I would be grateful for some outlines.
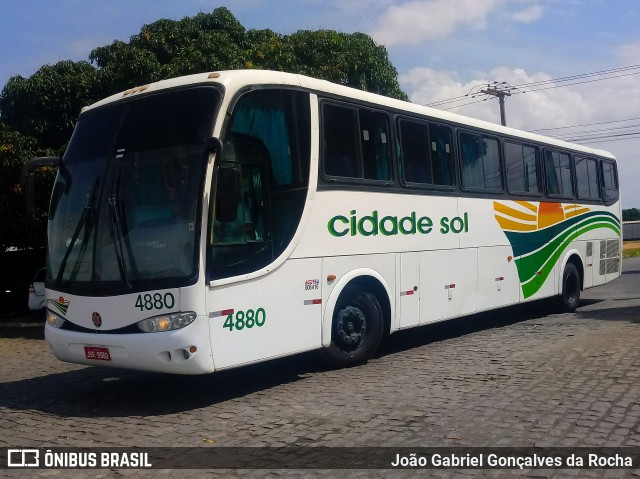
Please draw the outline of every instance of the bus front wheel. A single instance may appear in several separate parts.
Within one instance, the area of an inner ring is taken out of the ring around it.
[[[564,270],[562,284],[562,289],[560,297],[560,305],[563,312],[575,312],[579,304],[580,300],[581,285],[580,274],[576,266],[572,263],[567,263]]]
[[[383,328],[383,316],[382,309],[375,295],[358,285],[350,285],[340,295],[334,311],[332,322],[332,338],[330,346],[322,350],[323,357],[332,367],[347,367],[363,363],[370,359],[376,351],[382,338]]]

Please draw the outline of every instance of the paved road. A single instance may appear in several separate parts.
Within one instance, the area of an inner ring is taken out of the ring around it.
[[[200,447],[233,446],[387,446],[410,447],[468,446],[640,446],[640,257],[623,261],[624,277],[611,284],[584,292],[582,305],[576,314],[555,314],[545,305],[518,307],[394,334],[374,359],[364,366],[341,370],[326,370],[312,353],[209,376],[181,377],[78,366],[58,362],[51,356],[38,328],[0,328],[0,447],[113,446],[177,446]],[[420,471],[420,477],[640,477],[640,470],[446,471]],[[380,470],[354,471],[302,471],[241,471],[207,472],[218,477],[414,477],[416,472]],[[0,471],[10,477],[203,477],[204,471],[133,471],[129,470],[67,471],[36,470],[22,475],[15,471]]]

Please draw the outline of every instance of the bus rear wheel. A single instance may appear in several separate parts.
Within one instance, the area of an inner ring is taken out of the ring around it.
[[[560,297],[560,306],[563,312],[575,312],[580,302],[581,284],[580,274],[576,266],[572,263],[567,263],[564,270],[562,284],[562,289]]]
[[[335,367],[347,367],[364,363],[374,355],[382,339],[383,327],[383,316],[382,309],[375,295],[358,285],[347,286],[340,295],[334,311],[332,322],[332,337],[330,347],[322,349],[322,354],[326,362]]]

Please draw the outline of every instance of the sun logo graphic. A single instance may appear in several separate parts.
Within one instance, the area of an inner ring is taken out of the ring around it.
[[[496,220],[504,232],[512,247],[524,298],[528,298],[538,291],[549,276],[561,255],[572,242],[590,231],[600,228],[608,228],[620,236],[621,226],[620,219],[607,211],[594,211],[581,205],[544,202],[536,203],[524,201],[494,201],[494,211]]]
[[[66,315],[69,307],[70,301],[64,299],[61,295],[58,299],[47,299],[47,305],[55,309],[63,315]]]

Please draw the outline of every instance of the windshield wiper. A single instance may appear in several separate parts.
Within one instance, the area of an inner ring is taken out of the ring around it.
[[[70,255],[75,245],[79,235],[84,225],[88,222],[87,226],[85,229],[85,239],[82,246],[86,248],[86,246],[93,224],[93,218],[95,211],[95,206],[99,185],[99,177],[97,177],[92,187],[87,203],[84,208],[81,216],[72,236],[71,241],[66,250],[60,265],[56,279],[56,286],[60,286],[62,282],[65,269]]]
[[[132,288],[130,283],[124,258],[124,251],[122,237],[122,224],[120,216],[120,206],[118,200],[118,195],[120,180],[120,169],[118,169],[118,173],[116,181],[114,194],[108,199],[108,205],[112,234],[114,238],[114,247],[118,266],[122,281],[128,289]]]

